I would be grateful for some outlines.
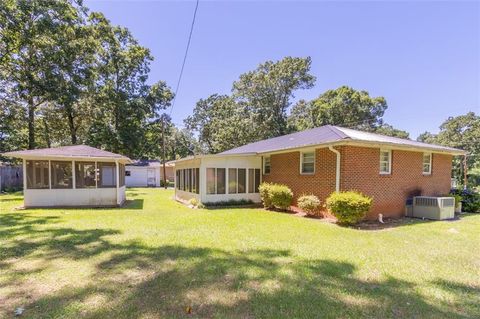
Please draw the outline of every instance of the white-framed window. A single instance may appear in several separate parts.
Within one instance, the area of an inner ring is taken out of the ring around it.
[[[206,188],[207,194],[226,194],[226,168],[207,168],[206,171],[206,178],[207,176],[206,184]]]
[[[430,175],[432,171],[432,153],[423,153],[423,171],[422,171],[424,175]]]
[[[271,168],[271,160],[270,156],[265,156],[264,159],[264,161],[263,174],[267,175],[270,174]]]
[[[391,174],[392,154],[391,150],[380,149],[380,174]]]
[[[315,153],[316,152],[313,151],[309,152],[301,152],[301,166],[300,170],[301,174],[314,174],[315,170]]]

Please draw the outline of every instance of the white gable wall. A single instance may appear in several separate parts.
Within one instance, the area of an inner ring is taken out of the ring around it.
[[[130,176],[125,176],[125,182],[127,187],[145,187],[149,186],[148,183],[148,170],[154,171],[155,181],[155,186],[158,187],[160,186],[161,177],[160,176],[160,167],[136,166],[126,166],[125,169],[126,171],[130,171]]]

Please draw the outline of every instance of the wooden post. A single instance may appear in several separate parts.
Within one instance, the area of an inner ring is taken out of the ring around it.
[[[467,189],[467,181],[468,183],[467,176],[468,171],[467,164],[467,154],[465,154],[464,157],[463,165],[464,177],[464,189]]]

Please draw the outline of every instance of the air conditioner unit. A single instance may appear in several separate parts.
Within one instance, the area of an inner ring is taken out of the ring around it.
[[[437,220],[450,219],[454,218],[455,201],[453,197],[435,197],[421,196],[417,196],[413,198],[413,208],[412,215],[413,217],[429,219]]]

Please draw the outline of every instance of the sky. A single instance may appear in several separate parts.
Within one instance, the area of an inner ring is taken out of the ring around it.
[[[264,61],[281,59],[286,56],[312,57],[311,73],[318,79],[312,89],[296,91],[294,100],[315,98],[325,91],[344,85],[369,92],[371,96],[384,96],[389,104],[383,120],[395,127],[409,132],[412,139],[425,131],[438,132],[440,124],[450,116],[456,116],[472,111],[480,114],[480,1],[338,1],[200,1],[190,48],[172,116],[174,122],[180,124],[192,111],[197,101],[212,94],[229,94],[233,83],[241,74],[254,69]],[[175,91],[182,63],[195,6],[195,1],[158,1],[86,0],[85,5],[94,11],[101,11],[114,24],[127,27],[142,45],[149,48],[155,59],[152,63],[149,83],[164,80]]]

